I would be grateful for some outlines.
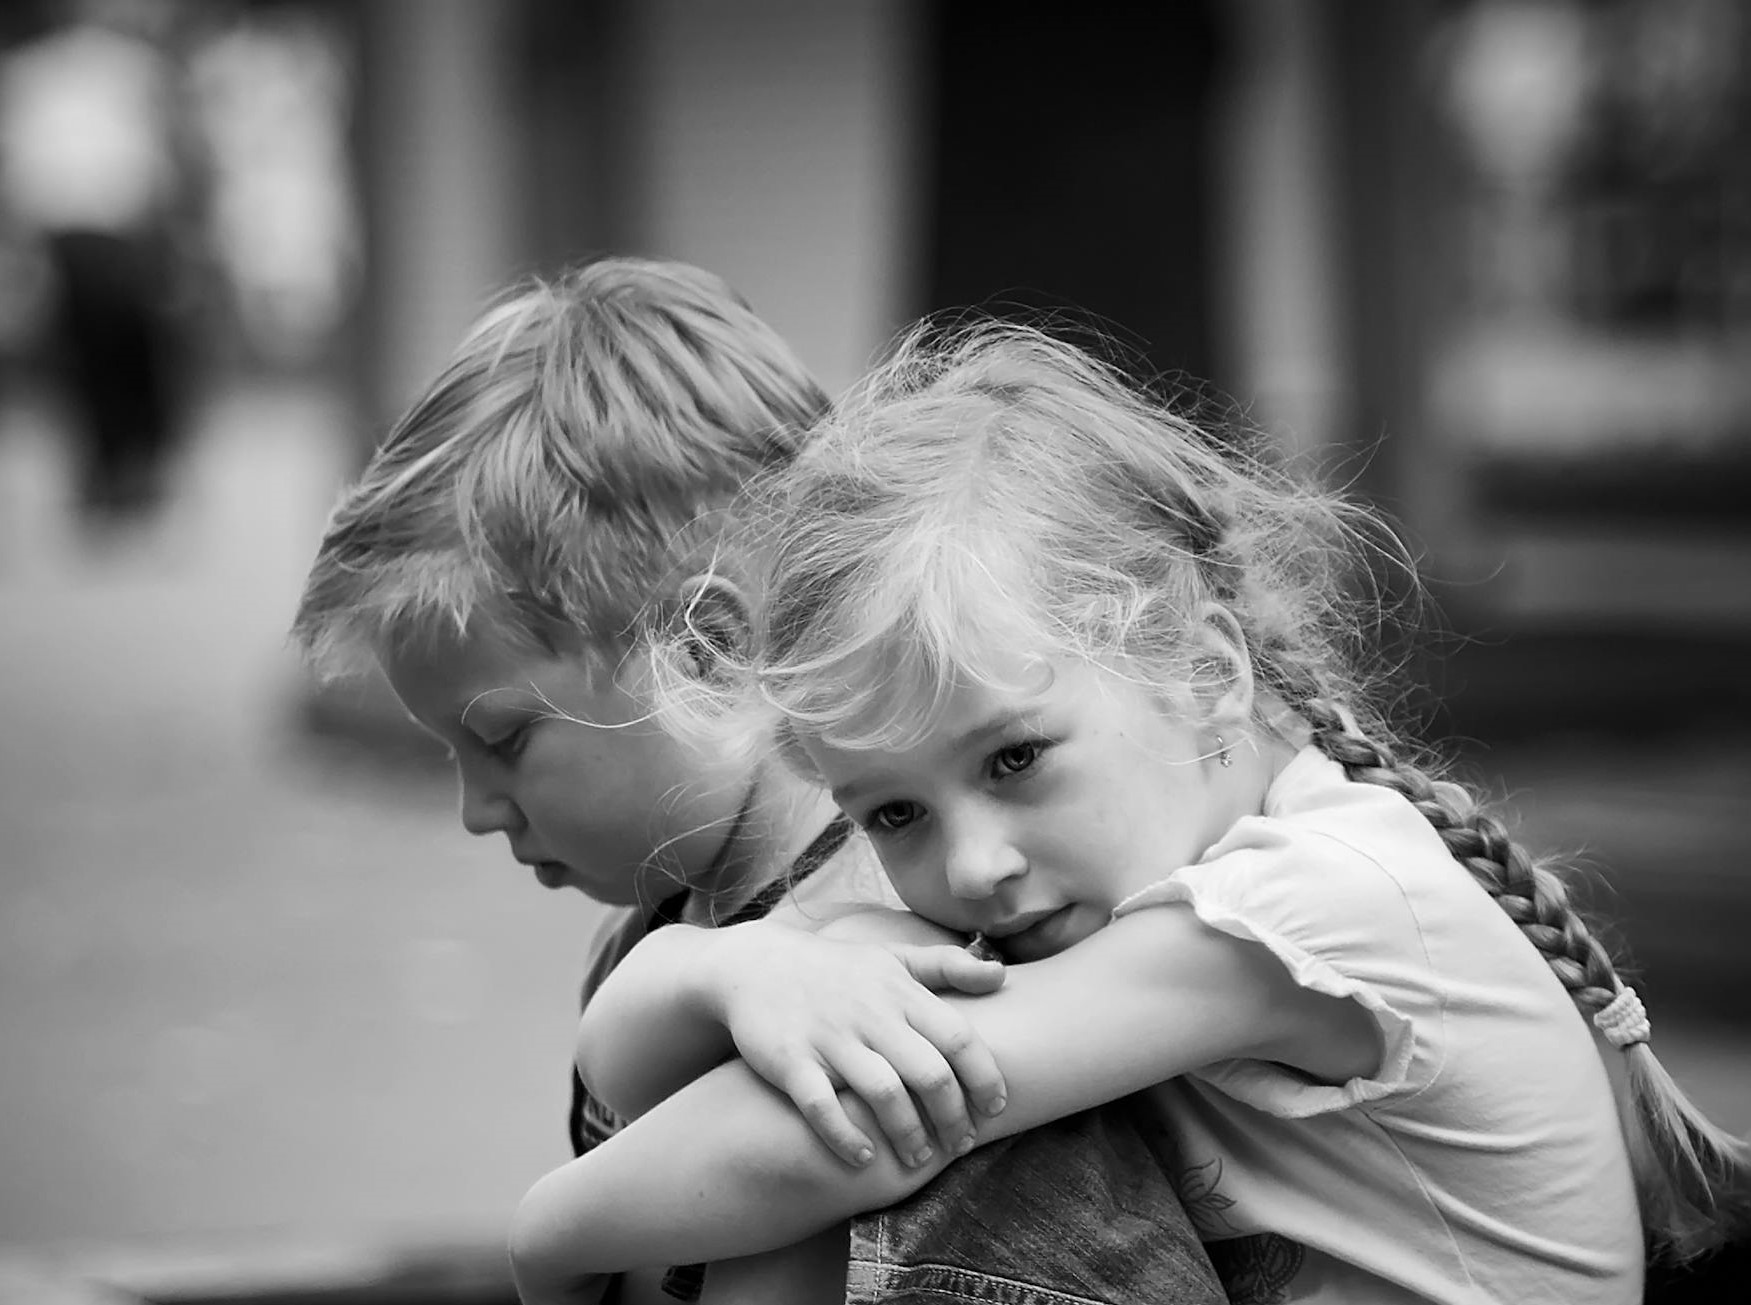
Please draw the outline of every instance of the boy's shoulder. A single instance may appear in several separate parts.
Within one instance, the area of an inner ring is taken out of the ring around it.
[[[888,880],[868,839],[857,830],[817,871],[795,885],[774,908],[771,916],[802,927],[817,928],[845,913],[874,907],[901,910],[906,909]]]
[[[612,971],[621,963],[634,946],[658,926],[661,908],[627,907],[608,907],[590,942],[580,1001],[587,1003]]]
[[[770,915],[801,927],[816,928],[849,911],[874,908],[905,909],[889,883],[867,839],[859,832],[855,832],[827,859],[780,898]],[[640,941],[676,914],[667,905],[606,907],[590,943],[580,996],[586,1004],[606,979]]]

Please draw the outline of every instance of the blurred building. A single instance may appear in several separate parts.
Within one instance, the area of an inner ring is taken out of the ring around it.
[[[1465,648],[1443,671],[1456,727],[1491,731],[1586,723],[1603,695],[1622,726],[1749,713],[1735,665],[1751,624],[1745,492],[1751,489],[1751,18],[1735,0],[1216,0],[1142,7],[1006,6],[990,0],[365,0],[32,0],[7,8],[0,37],[11,48],[72,15],[122,15],[157,39],[177,71],[175,158],[183,170],[164,242],[181,260],[165,280],[184,318],[196,314],[209,368],[340,369],[358,403],[356,446],[364,450],[440,361],[488,295],[512,276],[611,251],[682,257],[720,271],[789,337],[833,389],[852,381],[900,325],[924,312],[971,307],[1045,312],[1112,339],[1144,371],[1182,378],[1378,500],[1403,526],[1456,633],[1514,649]],[[0,362],[26,352],[53,293],[22,186],[0,211]]]
[[[197,304],[210,365],[340,370],[356,400],[359,456],[438,364],[490,292],[515,275],[610,251],[679,256],[720,271],[792,340],[833,389],[851,382],[901,325],[924,312],[975,307],[1052,313],[1212,403],[1232,395],[1244,417],[1375,499],[1403,526],[1456,641],[1431,665],[1452,731],[1496,735],[1589,725],[1609,701],[1615,726],[1661,731],[1751,711],[1735,669],[1751,624],[1746,492],[1751,489],[1751,18],[1735,0],[1217,0],[1144,7],[1027,6],[923,0],[366,0],[36,0],[9,10],[0,32],[13,42],[70,13],[132,14],[181,69],[178,222],[181,309]],[[47,295],[16,195],[0,228],[0,352],[11,357]]]

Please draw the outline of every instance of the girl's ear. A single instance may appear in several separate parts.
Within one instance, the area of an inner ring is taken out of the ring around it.
[[[1250,660],[1239,623],[1229,609],[1219,603],[1205,603],[1200,612],[1200,627],[1196,637],[1199,653],[1199,671],[1194,681],[1194,691],[1208,721],[1214,725],[1224,725],[1236,732],[1242,732],[1251,720],[1254,703],[1254,683]]]
[[[674,600],[674,633],[684,642],[687,654],[702,676],[713,675],[722,661],[747,654],[751,632],[751,608],[741,588],[721,575],[707,572],[692,575],[679,587]]]

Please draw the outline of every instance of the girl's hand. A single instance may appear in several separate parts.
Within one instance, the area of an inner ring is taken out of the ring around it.
[[[847,1088],[867,1103],[901,1162],[916,1165],[931,1159],[933,1135],[946,1154],[962,1154],[973,1145],[974,1129],[968,1106],[993,1116],[1004,1106],[1005,1085],[994,1058],[964,1017],[933,990],[985,994],[1002,986],[1002,963],[972,957],[951,935],[897,912],[877,912],[836,922],[818,935],[770,921],[717,930],[701,961],[713,970],[704,983],[716,995],[719,1016],[745,1062],[761,1077],[788,1096],[821,1139],[845,1162],[862,1165],[873,1158],[873,1142],[852,1121],[839,1102],[838,1088]],[[930,1117],[929,1131],[920,1115],[919,1104]]]

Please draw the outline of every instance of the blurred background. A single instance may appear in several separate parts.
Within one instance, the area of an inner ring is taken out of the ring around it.
[[[611,251],[682,257],[725,275],[837,390],[917,313],[971,305],[1080,313],[1114,334],[1142,368],[1210,383],[1255,423],[1392,513],[1424,564],[1439,636],[1407,661],[1408,704],[1492,791],[1512,797],[1534,845],[1582,851],[1642,977],[1664,1059],[1723,1124],[1751,1128],[1751,875],[1739,846],[1751,807],[1751,8],[1734,0],[1229,0],[1139,7],[909,0],[13,0],[0,11],[0,1299],[502,1298],[501,1228],[527,1183],[567,1155],[563,1119],[575,993],[594,908],[541,890],[499,850],[461,833],[444,765],[372,687],[316,692],[285,649],[284,632],[329,501],[493,290],[515,275]]]

